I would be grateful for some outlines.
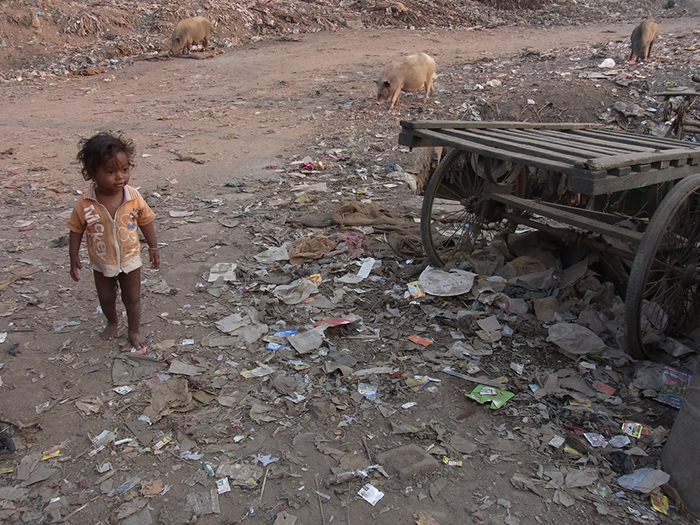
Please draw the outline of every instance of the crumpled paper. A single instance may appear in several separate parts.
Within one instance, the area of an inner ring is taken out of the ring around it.
[[[419,280],[426,294],[437,296],[455,296],[467,293],[472,289],[477,274],[459,269],[454,269],[448,272],[429,266],[420,274]]]
[[[318,293],[318,285],[307,279],[298,279],[287,285],[283,285],[277,286],[273,292],[274,296],[286,304],[297,304],[309,298],[313,294]]]
[[[152,423],[156,423],[172,409],[187,410],[189,407],[194,408],[192,396],[188,389],[188,383],[186,379],[182,378],[172,379],[153,388],[151,402],[149,406],[144,409],[144,414],[149,418]]]
[[[296,240],[292,243],[288,250],[290,264],[300,264],[309,259],[319,259],[331,251],[336,247],[337,243],[323,235],[318,234],[310,237],[303,237]]]
[[[575,359],[579,356],[602,352],[608,346],[591,330],[583,326],[573,323],[558,323],[550,326],[547,341],[555,343],[565,354]]]

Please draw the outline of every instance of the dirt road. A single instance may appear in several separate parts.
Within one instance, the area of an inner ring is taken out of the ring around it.
[[[0,85],[0,93],[4,101],[0,124],[3,130],[2,147],[18,147],[13,159],[21,165],[31,165],[33,151],[40,146],[44,155],[58,154],[52,168],[71,173],[69,166],[77,140],[96,129],[119,129],[133,137],[143,153],[151,154],[139,176],[145,181],[154,176],[153,169],[167,171],[167,175],[180,178],[184,188],[195,190],[209,183],[217,185],[232,173],[265,177],[260,168],[275,162],[275,155],[304,154],[303,145],[317,135],[317,126],[328,126],[327,112],[350,104],[354,112],[365,114],[385,131],[397,132],[396,122],[407,115],[406,106],[390,113],[371,106],[375,90],[374,81],[388,61],[408,52],[424,50],[436,58],[439,70],[530,50],[536,51],[628,40],[633,24],[539,29],[506,27],[482,31],[410,30],[325,32],[298,36],[294,41],[267,41],[236,49],[208,60],[175,59],[127,64],[120,70],[96,77],[16,82]],[[202,152],[207,156],[206,182],[198,173],[204,170],[174,162],[164,150],[172,148],[181,153]],[[664,21],[660,34],[692,31],[696,26],[694,18]],[[238,138],[229,143],[221,141],[220,136],[234,133]],[[149,145],[156,138],[161,145],[158,152],[150,151]],[[436,100],[440,99],[440,80],[436,80]],[[21,145],[27,141],[34,146],[31,152]]]

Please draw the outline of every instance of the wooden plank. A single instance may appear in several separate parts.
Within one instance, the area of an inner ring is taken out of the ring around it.
[[[653,96],[662,96],[666,97],[677,96],[687,96],[691,97],[700,95],[700,92],[690,90],[688,91],[670,91],[653,94]]]
[[[593,155],[599,156],[602,153],[614,153],[610,149],[603,152],[590,148],[582,148],[569,142],[565,142],[547,137],[541,138],[536,131],[526,130],[498,130],[494,131],[484,130],[480,132],[492,136],[498,136],[512,143],[522,144],[526,147],[534,147],[545,148],[549,151],[555,151],[581,158],[589,158]],[[558,135],[565,135],[561,133]]]
[[[610,147],[609,142],[599,141],[592,141],[580,136],[567,132],[544,130],[522,130],[521,134],[534,137],[543,142],[550,143],[582,151],[586,151],[589,155],[606,153],[610,154],[619,153],[619,149]]]
[[[522,154],[517,156],[503,150],[486,146],[480,144],[446,136],[442,133],[430,130],[415,130],[414,134],[419,137],[426,139],[427,143],[443,146],[447,146],[463,150],[464,151],[486,155],[495,159],[514,162],[526,165],[569,174],[576,177],[581,180],[596,178],[602,178],[607,175],[605,171],[594,171],[578,169],[569,164],[564,163],[551,160],[546,160],[526,154]]]
[[[565,148],[553,148],[547,144],[542,144],[538,145],[526,140],[522,140],[523,130],[479,130],[444,130],[443,133],[455,136],[462,136],[469,137],[470,140],[476,141],[493,146],[499,146],[510,151],[524,151],[530,153],[536,152],[539,156],[565,162],[576,163],[582,156],[571,153]]]
[[[595,179],[589,177],[579,178],[575,176],[569,177],[566,182],[566,187],[571,191],[588,195],[598,195],[615,192],[644,187],[651,185],[680,179],[689,175],[700,173],[700,167],[687,164],[679,167],[674,167],[664,170],[653,170],[643,173],[633,172],[626,176],[612,176]]]
[[[511,121],[494,121],[490,122],[472,121],[447,121],[435,120],[413,121],[401,120],[400,125],[406,129],[446,129],[450,128],[455,129],[567,129],[574,130],[599,128],[603,124],[593,123],[535,123]]]
[[[626,132],[610,131],[602,130],[581,130],[580,133],[588,136],[592,136],[614,141],[615,143],[632,144],[645,149],[660,149],[664,150],[685,147],[691,150],[694,149],[691,143],[685,142],[672,138],[659,138],[648,135],[638,135]]]
[[[608,170],[624,166],[648,164],[655,162],[680,158],[696,158],[700,159],[700,148],[694,151],[682,148],[656,152],[644,152],[618,155],[605,157],[593,158],[575,165],[580,168],[595,170]]]
[[[575,208],[569,208],[576,211],[569,211],[553,207],[543,203],[520,198],[512,195],[484,193],[482,197],[497,201],[539,215],[545,216],[566,224],[586,230],[605,235],[627,242],[638,244],[642,238],[642,233],[632,230],[619,227],[580,215]]]
[[[583,176],[585,177],[568,176],[565,181],[565,185],[566,189],[575,193],[580,193],[586,195],[595,195],[608,192],[603,192],[595,193],[595,190],[599,187],[591,177]],[[611,176],[607,176],[600,179],[595,179],[595,181],[601,180],[606,182],[610,179],[617,179],[617,177]]]
[[[535,155],[539,158],[544,159],[549,159],[558,162],[563,162],[571,166],[578,162],[582,162],[580,157],[554,152],[544,148],[540,148],[533,146],[517,144],[501,134],[490,133],[489,130],[442,130],[440,135],[449,136],[484,145],[493,148],[497,148],[517,154],[521,153]]]
[[[588,135],[584,135],[582,130],[576,130],[567,132],[544,130],[536,130],[528,133],[542,137],[551,137],[551,139],[564,144],[571,144],[573,147],[592,150],[596,156],[602,156],[599,154],[608,152],[613,155],[623,152],[636,152],[640,150],[639,146],[632,145],[613,143],[607,137],[599,139]],[[591,130],[592,134],[596,130]],[[654,148],[648,148],[650,151]]]
[[[423,147],[440,146],[443,144],[436,144],[428,140],[414,135],[413,132],[408,131],[401,131],[399,135],[398,141],[399,145],[406,146],[412,148],[419,147]]]
[[[627,216],[597,211],[584,208],[575,208],[577,214],[592,219],[609,224],[615,224],[628,218]],[[547,203],[548,206],[566,211],[571,210],[571,206],[555,203]]]
[[[477,153],[489,156],[498,160],[510,161],[533,166],[540,167],[547,169],[558,169],[565,172],[573,167],[569,164],[549,160],[545,161],[540,158],[525,154],[518,155],[514,155],[510,152],[497,148],[492,148],[488,146],[461,138],[447,136],[443,133],[437,131],[427,130],[415,130],[414,134],[433,142],[473,153]]]
[[[564,240],[568,243],[581,243],[589,246],[601,254],[606,255],[611,255],[629,261],[634,261],[636,254],[631,251],[614,247],[610,244],[592,239],[584,233],[578,232],[568,227],[554,227],[544,223],[535,221],[524,216],[520,216],[506,212],[503,217],[514,222],[545,233],[550,236]]]
[[[590,134],[588,130],[581,130],[574,133],[605,140],[612,144],[633,146],[637,151],[640,148],[644,150],[654,150],[662,147],[667,149],[669,145],[669,140],[674,140],[676,139],[655,139],[654,137],[646,135],[637,135],[627,132],[604,130],[590,130],[595,132]],[[676,143],[681,142],[677,140]]]
[[[619,143],[612,145],[610,140],[606,138],[596,138],[593,136],[585,135],[579,131],[574,131],[567,133],[563,133],[555,131],[545,130],[540,130],[536,133],[564,137],[565,140],[574,140],[581,142],[589,143],[598,146],[602,146],[614,153],[619,153],[625,151],[639,151],[639,146]]]
[[[430,138],[421,137],[416,135],[412,132],[400,132],[398,141],[399,145],[406,146],[411,148],[422,147],[447,147],[444,141],[434,137]]]
[[[672,161],[659,161],[657,162],[652,162],[651,164],[651,168],[656,169],[665,169],[670,166],[671,162]]]
[[[632,172],[632,168],[628,166],[623,166],[625,167],[616,168],[612,170],[609,170],[609,175],[612,175],[618,177],[627,175]]]

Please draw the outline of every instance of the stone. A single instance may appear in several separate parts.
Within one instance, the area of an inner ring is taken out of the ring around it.
[[[414,444],[411,444],[393,449],[377,455],[377,460],[391,475],[396,475],[402,480],[406,480],[413,477],[418,474],[432,472],[440,468],[440,463],[420,447]]]
[[[319,401],[315,402],[309,403],[309,411],[312,417],[317,420],[323,420],[329,417],[337,415],[337,408],[333,403],[325,401]]]
[[[557,318],[559,307],[558,300],[554,297],[546,297],[540,298],[533,299],[533,304],[537,320],[543,322],[550,322],[548,323],[559,321],[561,317]]]

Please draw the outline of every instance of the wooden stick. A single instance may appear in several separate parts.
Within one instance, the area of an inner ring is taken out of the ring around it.
[[[349,491],[346,495],[346,515],[347,525],[351,525],[350,518],[349,506],[350,500]]]
[[[452,370],[448,368],[446,368],[441,371],[448,374],[470,382],[502,389],[507,387],[507,385],[486,379],[481,379],[470,377]]]
[[[32,275],[41,271],[41,269],[37,268],[30,268],[30,269],[19,272],[11,277],[0,282],[0,292],[4,290],[8,286],[15,281],[21,279],[28,277]]]
[[[321,497],[320,497],[319,493],[319,489],[318,478],[317,480],[318,473],[316,473],[315,477],[316,491],[319,504],[322,521],[322,525],[325,525],[325,519],[324,514]]]
[[[97,496],[90,500],[88,502],[66,516],[63,520],[64,522],[68,520],[86,507],[92,502],[100,498],[101,496],[102,495],[98,496]]]
[[[261,502],[264,493],[266,482],[266,481],[269,471],[269,469],[266,469],[262,485],[261,489],[261,493],[259,498],[259,502]]]
[[[365,439],[363,435],[362,441],[367,454],[368,458],[370,464],[374,463],[372,456],[372,455]]]

